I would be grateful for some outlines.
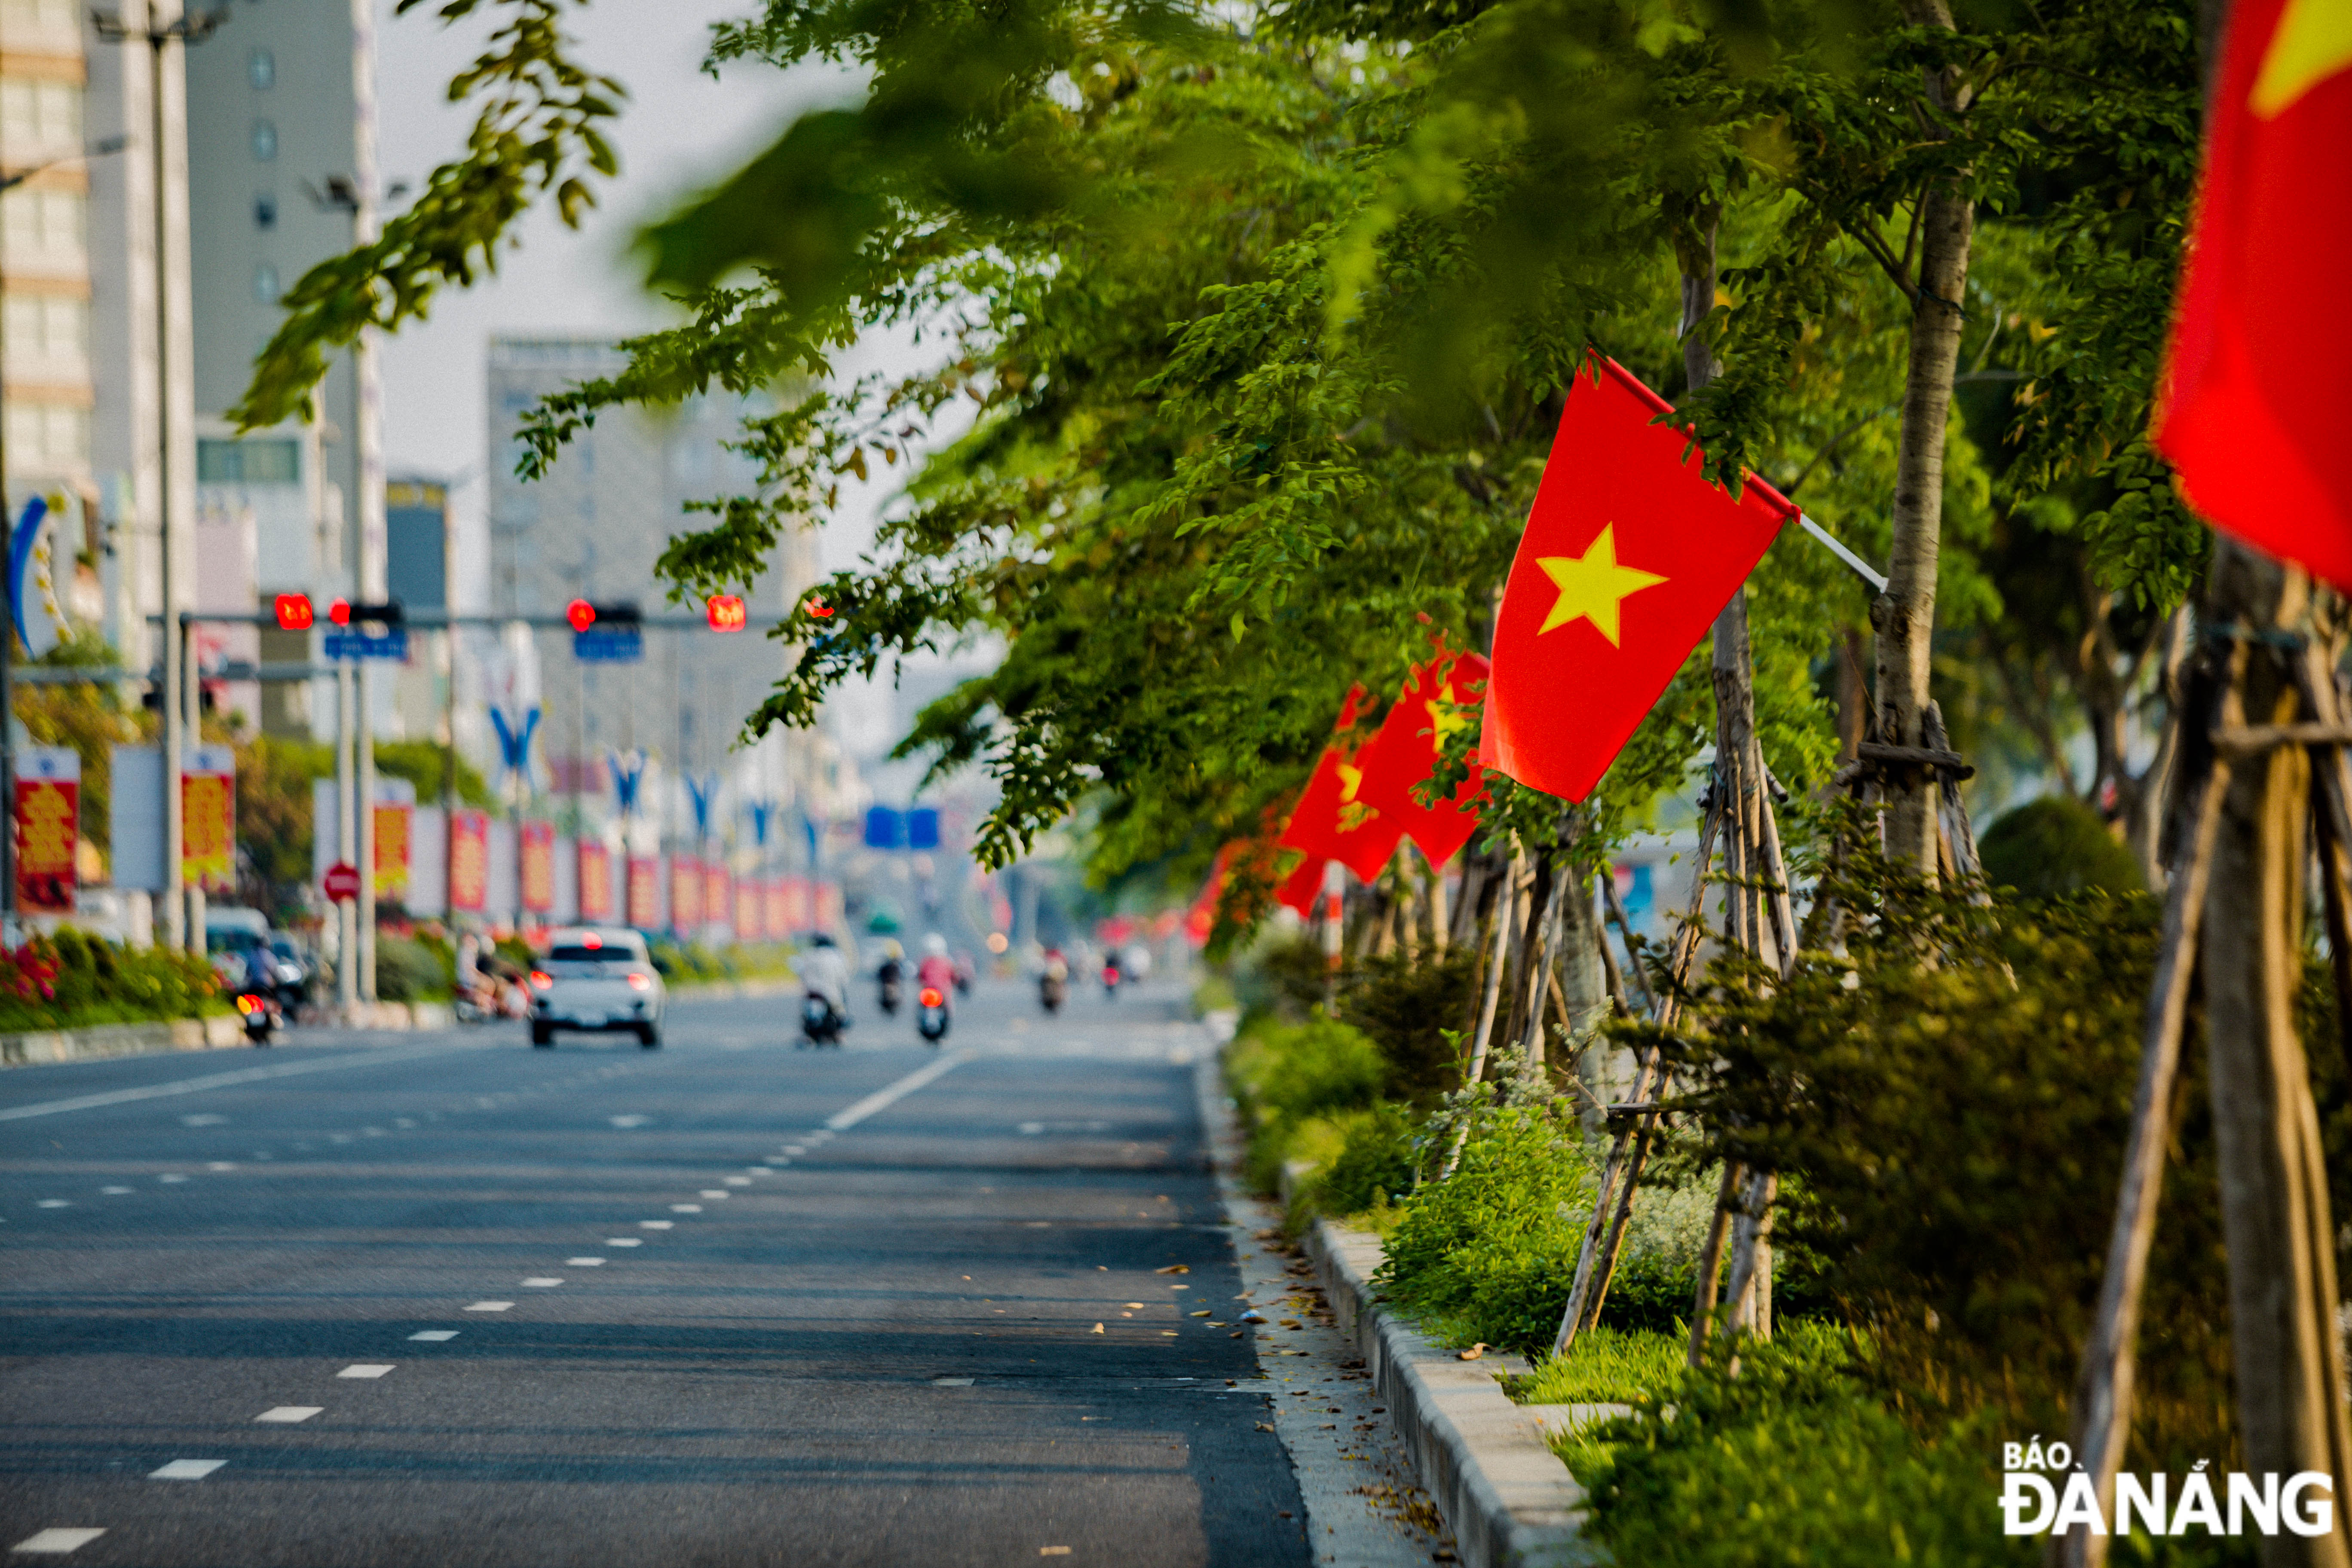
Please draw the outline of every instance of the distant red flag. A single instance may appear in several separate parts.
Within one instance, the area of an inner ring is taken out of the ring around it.
[[[1311,918],[1314,903],[1322,888],[1328,859],[1311,854],[1301,861],[1278,888],[1276,894],[1276,901],[1298,914],[1302,920]]]
[[[1544,792],[1580,802],[1589,795],[1709,626],[1797,509],[1751,475],[1738,500],[1701,477],[1701,455],[1682,432],[1650,422],[1671,406],[1614,361],[1601,361],[1597,381],[1580,374],[1572,388],[1500,605],[1479,751],[1482,764]]]
[[[1487,660],[1475,654],[1441,650],[1414,670],[1380,731],[1359,756],[1364,775],[1357,796],[1411,837],[1434,865],[1444,865],[1467,842],[1479,823],[1475,804],[1486,794],[1481,770],[1474,763],[1469,778],[1434,808],[1420,805],[1414,791],[1430,778],[1439,761],[1441,735],[1453,729],[1476,722],[1475,718],[1447,707],[1476,701],[1490,673]]]
[[[1326,751],[1305,788],[1278,842],[1282,847],[1299,850],[1314,860],[1338,859],[1366,882],[1379,875],[1402,838],[1402,827],[1358,803],[1357,795],[1363,775],[1353,756],[1334,747]]]
[[[2339,475],[2352,405],[2344,369],[2352,357],[2352,316],[2337,301],[2343,257],[2352,249],[2352,32],[2340,0],[2239,0],[2231,10],[2219,83],[2210,103],[2203,178],[2168,356],[2156,439],[2193,506],[2219,527],[2342,588],[2352,589],[2352,498]]]

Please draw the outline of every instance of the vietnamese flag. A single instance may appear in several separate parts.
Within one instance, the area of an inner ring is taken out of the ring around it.
[[[1365,882],[1373,879],[1385,866],[1402,837],[1402,829],[1393,820],[1375,813],[1357,799],[1364,774],[1354,755],[1332,747],[1323,753],[1278,841],[1280,847],[1299,850],[1314,861],[1339,859]]]
[[[1476,701],[1490,673],[1487,660],[1474,654],[1441,650],[1413,672],[1381,729],[1360,755],[1364,775],[1356,796],[1413,839],[1433,865],[1443,866],[1468,841],[1479,821],[1475,804],[1486,789],[1477,766],[1450,798],[1431,808],[1422,805],[1413,792],[1434,773],[1440,755],[1439,739],[1449,731],[1473,722],[1469,715],[1448,707]]]
[[[1575,379],[1507,583],[1498,616],[1479,751],[1481,763],[1534,788],[1574,801],[1586,798],[1796,508],[1751,474],[1738,499],[1701,476],[1702,453],[1684,434],[1653,420],[1671,406],[1613,361],[1602,360],[1596,374]]]
[[[1303,859],[1278,887],[1276,892],[1276,902],[1293,910],[1302,920],[1311,918],[1315,901],[1321,892],[1328,861],[1323,858],[1310,855]]]
[[[2352,406],[2344,374],[2352,358],[2352,320],[2339,300],[2344,258],[2352,252],[2352,12],[2339,0],[2240,0],[2232,7],[2208,128],[2203,181],[2169,352],[2155,439],[2192,505],[2219,527],[2340,587],[2352,589],[2352,503],[2339,475]]]

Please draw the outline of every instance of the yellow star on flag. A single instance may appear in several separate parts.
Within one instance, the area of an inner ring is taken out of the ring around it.
[[[1613,647],[1620,646],[1620,609],[1622,599],[1635,592],[1668,581],[1664,576],[1617,564],[1612,523],[1605,526],[1582,557],[1538,557],[1538,563],[1559,590],[1559,597],[1538,631],[1539,636],[1579,618],[1587,618]]]
[[[2324,80],[2352,66],[2352,8],[2336,0],[2288,0],[2273,33],[2252,94],[2251,106],[2258,117],[2274,118]]]

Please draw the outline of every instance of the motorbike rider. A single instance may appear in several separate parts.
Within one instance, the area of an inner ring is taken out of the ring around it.
[[[810,948],[801,955],[800,973],[806,994],[823,999],[844,1022],[847,1021],[846,1004],[849,967],[831,935],[821,931],[814,936]]]
[[[950,994],[955,985],[956,967],[950,954],[947,942],[943,935],[934,932],[924,937],[923,956],[917,968],[918,989],[927,987],[938,990],[943,998]]]

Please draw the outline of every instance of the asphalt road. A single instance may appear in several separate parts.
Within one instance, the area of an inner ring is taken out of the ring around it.
[[[1167,997],[1081,998],[1055,1020],[1010,984],[969,1001],[943,1054],[866,1005],[845,1051],[794,1050],[792,1000],[674,1003],[664,1049],[582,1037],[534,1052],[513,1026],[414,1036],[296,1036],[274,1050],[174,1054],[0,1073],[0,1546],[47,1542],[10,1561],[140,1565],[847,1564],[1301,1564],[1310,1562],[1299,1491],[1243,1326],[1234,1247],[1204,1152],[1194,1080],[1201,1036]]]

